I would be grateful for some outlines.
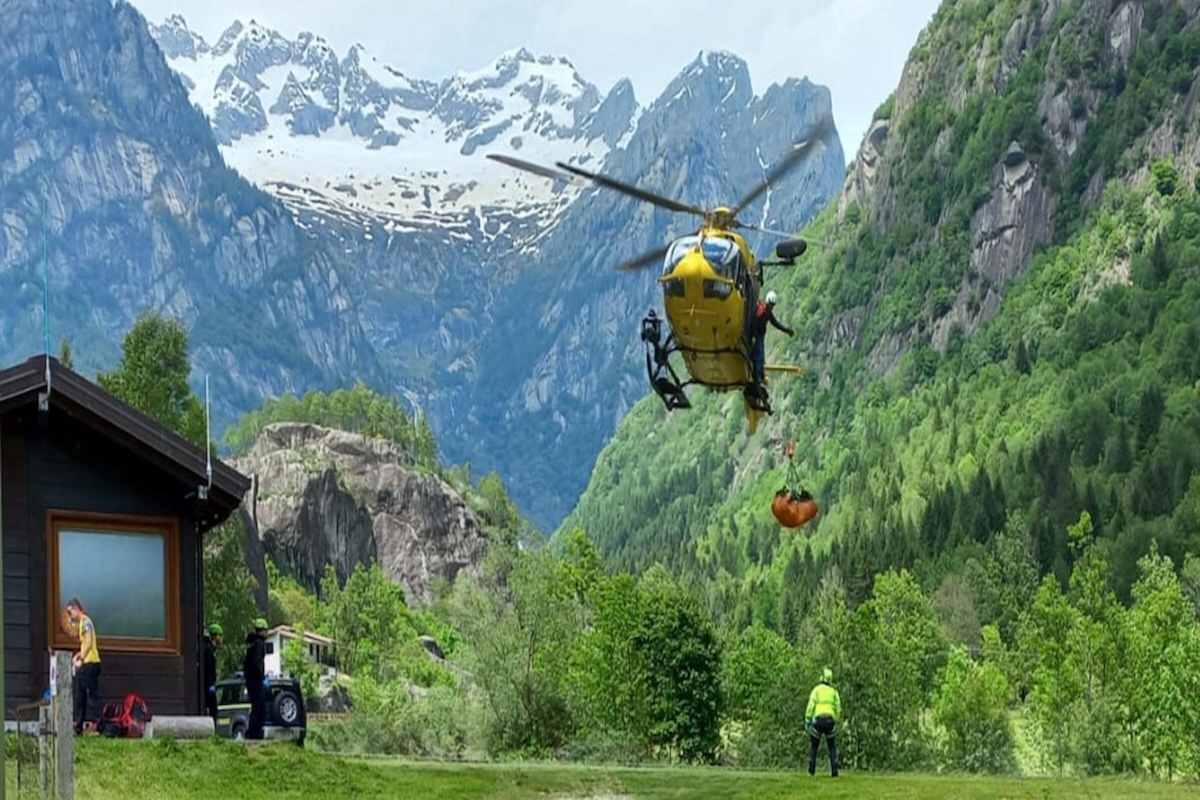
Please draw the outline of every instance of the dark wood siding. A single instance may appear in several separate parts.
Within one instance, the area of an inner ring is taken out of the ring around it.
[[[30,545],[28,528],[29,510],[25,438],[18,415],[9,414],[0,425],[0,468],[3,481],[0,491],[3,531],[3,557],[4,665],[6,718],[14,718],[15,706],[28,701],[32,690]]]
[[[53,406],[48,420],[26,424],[25,441],[28,470],[27,490],[29,558],[30,643],[34,652],[47,653],[49,637],[47,600],[46,513],[48,509],[143,515],[174,516],[180,519],[179,575],[182,655],[157,655],[102,651],[100,690],[104,702],[118,700],[131,691],[142,696],[154,714],[200,713],[198,661],[200,618],[197,564],[198,550],[194,527],[187,515],[187,494],[196,488],[184,486],[126,452]],[[48,679],[48,662],[45,656],[31,667],[31,696],[39,696]]]

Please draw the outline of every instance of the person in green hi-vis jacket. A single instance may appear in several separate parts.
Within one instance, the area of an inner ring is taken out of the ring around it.
[[[836,724],[841,716],[841,702],[839,693],[832,683],[832,671],[828,666],[822,669],[821,681],[811,690],[806,712],[805,728],[810,737],[808,772],[810,776],[815,775],[816,759],[822,735],[827,740],[832,777],[838,777],[838,760],[835,735]]]

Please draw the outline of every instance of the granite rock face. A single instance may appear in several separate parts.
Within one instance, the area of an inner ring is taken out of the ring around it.
[[[304,423],[278,423],[265,427],[252,449],[230,462],[254,481],[245,503],[265,555],[308,590],[316,593],[327,564],[332,566],[342,582],[361,564],[378,563],[389,579],[403,587],[409,604],[429,602],[432,582],[439,576],[449,580],[477,566],[488,546],[480,519],[461,496],[439,477],[418,470],[404,451],[391,442]]]

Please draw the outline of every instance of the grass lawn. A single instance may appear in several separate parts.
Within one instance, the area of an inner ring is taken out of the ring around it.
[[[1004,798],[1037,800],[1079,798],[1180,798],[1197,796],[1197,787],[1125,781],[977,778],[843,773],[835,782],[826,775],[697,768],[611,768],[537,763],[455,764],[373,759],[344,759],[305,750],[287,743],[251,746],[220,740],[175,743],[168,740],[134,741],[90,739],[77,742],[76,797],[80,800],[135,800],[142,798],[188,798],[192,800],[227,800],[234,797],[293,798],[429,798],[433,800],[569,800],[615,800],[659,798],[741,799],[830,798]],[[35,780],[18,795],[15,759],[9,758],[6,765],[7,798],[40,797]]]

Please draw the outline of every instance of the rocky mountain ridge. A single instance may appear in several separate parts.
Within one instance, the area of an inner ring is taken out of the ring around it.
[[[928,332],[933,348],[943,353],[953,329],[969,335],[978,331],[998,311],[1005,286],[1023,273],[1037,249],[1059,242],[1072,227],[1056,220],[1065,204],[1074,223],[1080,209],[1097,205],[1107,181],[1145,181],[1152,161],[1180,154],[1183,179],[1190,181],[1200,165],[1200,121],[1192,95],[1146,132],[1140,166],[1121,176],[1114,156],[1110,167],[1098,167],[1066,187],[1063,177],[1090,154],[1080,151],[1091,126],[1110,122],[1097,118],[1109,93],[1129,70],[1134,52],[1161,22],[1182,31],[1193,26],[1198,3],[1124,0],[1109,2],[1050,0],[1036,8],[986,13],[996,31],[967,46],[956,45],[952,10],[944,4],[917,41],[894,92],[864,138],[850,167],[836,209],[841,223],[852,204],[885,234],[896,226],[909,169],[916,157],[949,179],[954,138],[965,139],[966,121],[984,116],[982,91],[1011,96],[1019,92],[1030,113],[1002,140],[988,144],[1002,150],[991,165],[969,213],[946,200],[931,221],[937,233],[966,222],[969,268],[958,283],[945,285],[927,330],[891,331],[874,342],[866,359],[879,374],[887,371]],[[842,321],[849,334],[836,342],[856,347],[864,316],[852,313]],[[1192,66],[1181,52],[1182,79],[1191,87]],[[1035,63],[1044,62],[1055,80],[1036,75]],[[934,86],[941,105],[935,112],[927,96]],[[942,127],[931,135],[926,129],[932,116]]]
[[[0,236],[0,353],[9,360],[43,350],[43,330],[48,329],[53,349],[64,335],[73,341],[76,363],[86,371],[110,367],[119,355],[119,343],[138,312],[147,305],[184,319],[193,329],[194,360],[213,375],[217,411],[257,405],[263,393],[276,393],[302,375],[317,383],[331,382],[343,369],[373,381],[383,378],[377,355],[366,341],[360,320],[345,313],[352,301],[330,252],[310,245],[281,204],[242,180],[225,165],[205,119],[191,105],[186,91],[165,63],[140,14],[126,3],[103,0],[12,0],[0,16]],[[288,359],[278,358],[278,342],[287,342]]]

